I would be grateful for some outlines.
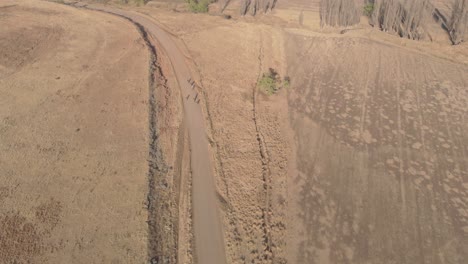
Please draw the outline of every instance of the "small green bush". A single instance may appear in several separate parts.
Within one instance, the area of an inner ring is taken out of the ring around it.
[[[260,80],[259,79],[258,85],[262,91],[268,95],[270,95],[274,94],[277,90],[276,84],[276,80],[271,77],[271,76],[264,74]]]
[[[212,0],[187,0],[188,5],[189,3],[189,8],[191,12],[198,13],[204,13],[208,12],[208,7]]]
[[[268,72],[263,74],[261,78],[259,80],[257,84],[257,87],[263,92],[267,95],[272,95],[278,92],[278,91],[283,88],[287,88],[286,89],[290,87],[290,79],[287,75],[281,82],[281,79],[279,75],[274,69],[270,68]]]
[[[290,77],[288,76],[286,76],[283,81],[283,87],[287,89],[288,88],[290,87]]]
[[[372,14],[374,10],[374,4],[370,3],[368,4],[366,4],[363,9],[364,15],[369,16],[369,18]]]
[[[132,1],[136,4],[135,5],[139,6],[146,5],[146,3],[150,0],[134,0]]]

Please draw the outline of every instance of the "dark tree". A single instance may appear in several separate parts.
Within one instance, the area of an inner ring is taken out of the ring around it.
[[[353,25],[359,23],[361,14],[360,5],[356,4],[355,0],[321,0],[320,5],[320,13],[321,25],[322,27],[326,25],[333,26],[348,26]]]
[[[241,15],[245,15],[248,11],[250,7],[251,1],[252,0],[243,0],[241,4],[240,11],[240,13]]]
[[[452,16],[448,26],[450,36],[452,41],[454,45],[456,45],[462,42],[466,39],[468,32],[468,0],[457,0],[454,4],[452,11]]]
[[[425,31],[423,27],[425,19],[430,15],[429,0],[374,0],[374,6],[371,18],[371,24],[378,27],[382,30],[388,32],[395,33],[402,37],[413,39],[421,39],[425,37]]]
[[[240,11],[241,15],[246,15],[249,11],[251,15],[255,15],[260,12],[266,13],[274,8],[276,4],[277,0],[242,0]]]

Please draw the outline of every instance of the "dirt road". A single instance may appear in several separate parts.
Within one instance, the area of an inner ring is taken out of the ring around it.
[[[184,109],[190,141],[191,155],[191,164],[193,183],[193,209],[196,256],[198,263],[209,264],[221,264],[226,263],[222,228],[217,210],[217,203],[215,193],[216,189],[214,184],[213,169],[203,114],[199,103],[195,101],[197,93],[188,81],[192,77],[183,55],[170,35],[149,19],[139,14],[110,7],[106,7],[95,5],[87,5],[85,8],[111,13],[128,18],[144,27],[149,34],[163,47],[173,66],[180,89],[185,98],[183,103]]]

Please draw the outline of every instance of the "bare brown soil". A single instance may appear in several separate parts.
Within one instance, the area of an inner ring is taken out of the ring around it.
[[[36,1],[2,1],[0,9],[0,257],[0,263],[144,263],[147,258],[147,215],[145,204],[147,191],[148,119],[148,56],[146,47],[136,28],[123,20],[107,15],[94,15],[51,3]]]
[[[422,42],[403,39],[371,28],[365,20],[346,32],[329,28],[321,29],[317,1],[283,1],[268,15],[242,17],[228,8],[231,19],[225,19],[214,11],[210,14],[190,14],[180,2],[153,1],[146,6],[118,5],[121,9],[138,14],[169,32],[175,44],[171,51],[184,56],[175,60],[156,35],[147,37],[155,46],[155,58],[131,21],[99,12],[40,2],[24,1],[1,2],[0,21],[10,26],[0,29],[0,200],[0,231],[0,256],[22,263],[138,263],[165,259],[172,263],[197,263],[197,239],[210,237],[209,228],[194,229],[195,187],[194,162],[200,162],[191,149],[206,140],[189,141],[201,135],[207,137],[209,158],[214,162],[217,205],[221,213],[227,263],[464,263],[468,256],[468,159],[467,116],[468,108],[468,45],[451,46],[445,33],[436,27],[430,28],[431,40]],[[188,127],[197,109],[186,99],[188,86],[179,79],[181,62],[186,64],[197,85],[206,131],[197,123],[198,135],[191,135]],[[268,97],[257,88],[257,80],[270,68],[291,79],[290,87]],[[148,59],[158,70],[153,85],[148,84]],[[153,91],[156,125],[152,127],[148,108]],[[441,0],[433,2],[444,12],[450,13],[450,5]],[[157,152],[156,163],[152,163],[152,150]]]
[[[320,37],[307,37],[308,44],[300,46],[294,36],[288,39],[288,51],[301,54],[302,58],[316,63],[305,65],[298,60],[291,62],[290,72],[293,79],[301,80],[288,96],[292,127],[296,144],[296,171],[289,186],[294,200],[300,207],[292,216],[298,215],[303,224],[296,224],[297,233],[291,233],[291,239],[298,242],[297,247],[290,245],[296,252],[294,259],[296,263],[463,263],[467,257],[466,238],[468,223],[466,212],[468,165],[466,155],[467,145],[466,128],[468,67],[424,54],[415,54],[404,50],[363,39],[338,38],[331,41]],[[319,51],[328,49],[327,56]]]
[[[218,186],[225,219],[227,254],[230,263],[462,263],[466,256],[466,156],[467,139],[464,135],[466,107],[467,46],[451,47],[445,37],[434,43],[404,40],[370,28],[363,23],[345,34],[319,33],[314,30],[317,21],[313,8],[304,9],[302,25],[299,19],[301,10],[299,2],[297,7],[275,10],[273,17],[237,18],[230,21],[221,18],[187,14],[180,16],[171,12],[140,10],[156,18],[185,43],[190,53],[192,62],[202,81],[207,104],[206,113],[212,129],[210,134],[217,156]],[[270,66],[283,75],[290,75],[293,84],[290,89],[268,97],[256,91],[256,81]],[[196,24],[187,25],[186,20],[197,20]]]

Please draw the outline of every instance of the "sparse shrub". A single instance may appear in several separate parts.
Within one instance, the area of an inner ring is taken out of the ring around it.
[[[284,78],[283,83],[283,87],[287,89],[288,88],[290,87],[290,78],[291,77],[287,76],[285,77]]]
[[[128,4],[132,4],[138,6],[146,5],[150,0],[117,0],[117,3],[125,5]],[[100,1],[104,1],[108,2],[110,0],[97,0]]]
[[[135,5],[139,6],[143,5],[147,5],[145,4],[150,0],[134,0],[132,1],[136,4]]]
[[[281,82],[281,79],[278,74],[274,69],[270,68],[268,72],[263,74],[259,81],[258,82],[257,87],[263,92],[267,95],[272,95],[278,92],[280,89],[285,88],[289,88],[290,84],[290,79],[287,75]]]
[[[371,17],[372,14],[374,10],[374,5],[373,3],[369,3],[365,5],[364,4],[363,11],[364,15],[367,15],[365,16]]]
[[[186,0],[189,6],[189,10],[192,12],[197,13],[204,13],[208,12],[208,7],[212,0]]]
[[[268,95],[270,95],[274,94],[277,90],[276,84],[276,80],[271,77],[270,75],[264,74],[260,80],[259,81],[258,85],[262,91]]]

